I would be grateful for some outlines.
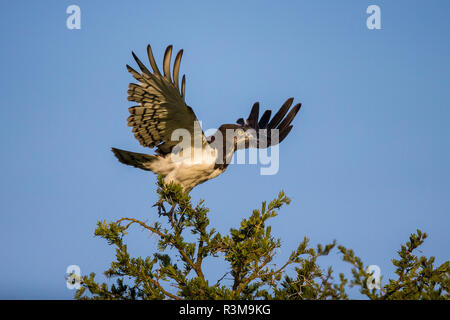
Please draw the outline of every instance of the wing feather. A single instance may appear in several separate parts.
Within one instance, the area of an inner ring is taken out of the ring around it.
[[[182,96],[184,99],[185,95],[185,75],[183,75],[182,80],[181,94],[181,98]]]
[[[173,75],[174,83],[177,89],[179,89],[179,72],[181,60],[183,52],[183,50],[180,50],[177,54],[174,64]]]
[[[256,130],[257,148],[264,148],[279,143],[286,138],[293,126],[291,124],[301,107],[301,103],[296,104],[295,106],[291,108],[294,99],[288,98],[271,120],[271,110],[265,110],[258,123],[259,111],[259,104],[255,103],[252,108],[249,116],[245,122],[242,118],[237,120],[238,124],[248,129],[250,128]],[[273,129],[278,129],[278,141],[273,140],[271,135]],[[263,139],[267,139],[267,143],[261,140]]]
[[[149,75],[150,74],[152,73],[147,69],[147,68],[140,60],[135,54],[132,50],[132,55],[135,60],[137,63],[139,67],[142,72]]]
[[[280,130],[282,130],[288,127],[300,109],[301,107],[301,103],[299,103],[292,108],[288,114],[279,125],[277,128]]]
[[[150,44],[148,44],[147,49],[147,53],[150,64],[155,74],[160,76],[161,74],[157,66],[156,62],[154,58]]]
[[[187,129],[191,134],[192,139],[196,132],[194,129],[194,123],[198,121],[193,111],[185,102],[185,76],[183,75],[180,92],[178,79],[183,50],[179,51],[175,59],[172,80],[170,67],[172,48],[170,44],[165,51],[163,62],[163,76],[160,72],[155,61],[150,45],[148,45],[147,50],[149,61],[153,71],[152,73],[133,52],[132,53],[133,57],[139,67],[141,73],[127,65],[127,69],[139,83],[130,83],[128,87],[128,100],[136,102],[138,104],[128,109],[130,114],[127,120],[128,126],[132,127],[132,131],[141,145],[152,148],[156,147],[158,153],[163,154],[169,153],[178,142],[171,140],[172,133],[177,129],[182,128]],[[202,136],[202,142],[207,140]]]
[[[257,126],[258,122],[259,112],[259,102],[255,102],[251,110],[250,114],[247,120],[247,124],[251,127],[253,128]]]
[[[169,82],[172,82],[170,72],[170,66],[172,49],[172,45],[169,45],[166,49],[164,56],[163,65],[164,76],[168,79]]]
[[[294,99],[293,98],[289,98],[282,106],[269,123],[268,126],[269,129],[274,129],[281,121],[289,109],[292,104]]]
[[[270,119],[271,115],[271,110],[266,110],[260,120],[258,124],[259,128],[264,129],[266,128]]]

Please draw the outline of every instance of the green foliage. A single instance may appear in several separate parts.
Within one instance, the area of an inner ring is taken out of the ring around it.
[[[375,289],[369,290],[366,285],[367,278],[370,276],[366,272],[360,258],[356,257],[353,251],[340,246],[339,249],[343,255],[343,259],[353,265],[352,273],[353,275],[352,286],[356,285],[361,287],[360,291],[371,299],[382,300],[395,300],[444,299],[449,300],[450,270],[450,263],[448,260],[436,269],[433,265],[435,258],[431,256],[428,260],[425,256],[418,257],[413,253],[422,244],[427,237],[427,234],[418,229],[416,234],[411,234],[408,242],[398,251],[399,259],[392,259],[392,263],[396,268],[395,272],[398,276],[397,280],[389,279],[388,283],[378,293]]]
[[[324,270],[318,264],[318,259],[329,254],[336,246],[336,242],[311,248],[306,236],[281,267],[277,267],[273,261],[277,251],[281,246],[280,240],[272,235],[268,220],[275,217],[282,206],[289,203],[290,199],[282,192],[270,203],[263,202],[261,208],[254,210],[249,219],[243,219],[239,227],[231,229],[229,235],[222,235],[210,226],[207,209],[202,201],[193,207],[189,195],[182,192],[181,187],[172,183],[166,184],[158,177],[158,213],[164,224],[157,222],[151,224],[132,218],[125,217],[113,222],[99,221],[94,235],[107,240],[108,244],[115,247],[115,259],[104,273],[109,278],[115,278],[116,282],[111,285],[95,282],[95,273],[82,277],[82,285],[75,295],[76,299],[348,299],[346,288],[355,286],[359,287],[361,293],[371,299],[449,299],[449,282],[450,266],[448,261],[435,269],[434,258],[418,257],[412,253],[424,242],[427,235],[418,230],[400,250],[398,260],[392,260],[398,276],[397,280],[391,280],[380,290],[367,288],[367,284],[370,277],[362,261],[353,251],[342,246],[337,246],[344,260],[352,266],[352,277],[350,281],[341,273],[335,281],[332,268]],[[132,225],[138,225],[158,238],[158,252],[148,257],[131,257],[124,242],[127,231]],[[204,261],[208,257],[223,259],[229,266],[229,270],[222,278],[212,282],[205,278],[203,271]],[[175,254],[181,262],[181,267],[173,261],[169,253]],[[222,282],[227,275],[231,276],[232,284],[226,285]],[[188,231],[195,240],[191,241],[185,240]],[[164,205],[170,206],[170,210],[166,210]]]

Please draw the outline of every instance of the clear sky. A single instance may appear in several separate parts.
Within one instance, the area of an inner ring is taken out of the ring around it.
[[[145,61],[145,46],[150,42],[159,64],[167,44],[174,44],[174,50],[184,49],[181,72],[187,75],[186,100],[207,129],[247,116],[253,103],[258,100],[263,108],[278,108],[289,96],[304,103],[290,134],[280,147],[280,171],[274,176],[261,176],[259,165],[235,165],[217,178],[195,188],[191,194],[194,200],[207,199],[212,225],[223,233],[235,226],[264,200],[273,199],[282,188],[293,201],[272,222],[273,233],[283,239],[279,262],[286,258],[304,236],[308,236],[313,244],[336,241],[355,250],[365,263],[379,265],[384,278],[392,277],[394,269],[390,261],[411,233],[418,228],[430,234],[422,250],[424,255],[434,255],[440,264],[450,258],[450,116],[450,59],[450,1],[226,1],[2,1],[0,5],[0,102],[1,179],[0,184],[0,298],[71,298],[74,292],[66,288],[64,277],[67,265],[78,264],[83,274],[105,271],[115,252],[103,239],[93,237],[96,222],[128,216],[153,221],[157,216],[151,206],[156,200],[154,175],[119,163],[110,151],[111,146],[146,153],[126,125],[129,103],[126,99],[127,84],[133,79],[124,66],[133,63],[131,49]],[[128,241],[131,253],[144,256],[152,253],[156,239],[135,228]],[[81,7],[81,30],[66,29],[66,7],[75,3]],[[366,9],[371,3],[381,7],[381,30],[368,30]],[[323,260],[323,266],[336,265],[336,271],[349,270],[336,252]],[[222,262],[209,262],[206,275],[216,280],[225,270]]]

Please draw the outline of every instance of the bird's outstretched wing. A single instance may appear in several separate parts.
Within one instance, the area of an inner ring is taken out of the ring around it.
[[[133,52],[131,52],[142,73],[138,72],[127,64],[127,69],[139,83],[130,83],[128,91],[128,100],[137,102],[140,105],[134,106],[129,108],[130,115],[127,120],[129,126],[133,127],[132,131],[139,142],[143,146],[152,148],[156,146],[158,154],[166,154],[171,152],[173,147],[180,141],[171,141],[172,133],[177,129],[187,129],[190,133],[193,140],[195,134],[202,134],[201,141],[205,141],[202,131],[194,130],[194,123],[198,121],[191,107],[187,106],[185,102],[185,75],[183,75],[180,88],[179,77],[180,63],[182,58],[183,50],[179,51],[175,58],[172,77],[170,68],[172,49],[170,44],[165,51],[163,62],[163,75],[159,70],[155,61],[150,45],[147,48],[148,57],[153,73],[143,64]]]
[[[256,131],[257,147],[262,148],[268,147],[279,143],[285,139],[293,127],[291,123],[300,109],[301,107],[301,103],[296,104],[291,108],[294,98],[289,98],[281,107],[277,113],[271,118],[271,110],[266,110],[259,120],[259,104],[257,101],[252,108],[249,117],[245,120],[241,118],[237,120],[237,123],[244,127],[252,129]],[[278,129],[278,139],[275,138],[272,133],[272,129]]]

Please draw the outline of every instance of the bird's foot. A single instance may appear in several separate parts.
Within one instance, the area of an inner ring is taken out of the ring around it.
[[[163,204],[165,202],[162,199],[158,201],[153,205],[153,207],[157,207],[158,209],[158,213],[159,215],[166,214],[166,210]]]

